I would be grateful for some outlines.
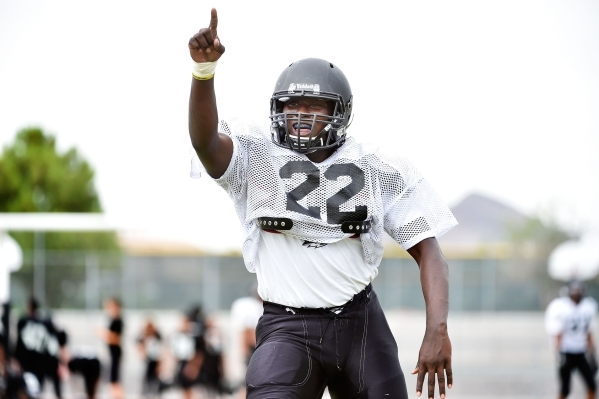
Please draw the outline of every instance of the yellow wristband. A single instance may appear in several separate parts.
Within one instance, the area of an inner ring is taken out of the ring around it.
[[[201,63],[193,62],[192,75],[195,79],[200,80],[208,80],[213,78],[215,73],[215,69],[217,64],[217,60],[213,62],[205,62]]]

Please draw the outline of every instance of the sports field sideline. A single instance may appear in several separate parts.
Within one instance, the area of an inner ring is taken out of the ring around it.
[[[449,316],[449,329],[453,347],[454,388],[448,391],[447,398],[505,398],[524,399],[557,397],[557,386],[555,362],[549,339],[544,330],[542,312],[454,313]],[[168,342],[169,335],[178,327],[181,314],[176,311],[124,311],[125,328],[123,376],[126,398],[138,398],[144,365],[135,348],[135,338],[147,316],[152,317]],[[400,362],[405,373],[410,397],[414,397],[415,377],[409,374],[415,364],[425,325],[424,313],[420,311],[400,310],[386,310],[392,330],[398,342]],[[106,320],[101,312],[68,311],[63,310],[54,312],[55,322],[69,333],[71,346],[85,345],[95,347],[102,360],[107,361],[107,351],[96,335],[96,330],[105,327]],[[239,367],[228,323],[228,313],[222,312],[214,315],[223,334],[223,343],[228,350],[226,358],[227,370],[231,378],[242,378],[242,372]],[[571,397],[582,397],[583,387],[580,378],[575,374]],[[79,382],[75,380],[65,384],[65,398],[74,397],[72,393],[79,390]],[[170,390],[163,396],[167,399],[183,397],[178,390]],[[99,399],[110,398],[104,382],[100,389]],[[45,392],[50,393],[50,385],[46,384]],[[595,337],[599,336],[595,328]]]

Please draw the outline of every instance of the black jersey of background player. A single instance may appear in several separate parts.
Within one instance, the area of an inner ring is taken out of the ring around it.
[[[47,343],[49,334],[46,326],[40,318],[36,315],[23,316],[18,322],[17,327],[17,343],[15,352],[15,356],[24,371],[29,371],[37,375],[43,374],[45,370],[45,366],[47,358]]]
[[[24,371],[29,371],[35,374],[41,381],[43,375],[47,351],[48,331],[47,327],[39,316],[38,312],[39,304],[35,298],[29,298],[27,305],[27,315],[21,317],[17,324],[17,343],[15,351],[15,356]]]
[[[92,348],[80,347],[74,349],[69,361],[68,362],[68,367],[71,373],[75,374],[79,374],[83,377],[87,398],[88,399],[93,399],[96,397],[96,393],[101,372],[101,364],[98,357]]]
[[[122,335],[124,326],[123,322],[121,317],[120,316],[113,319],[111,319],[109,326],[109,331],[113,332],[119,335],[119,336]],[[110,344],[108,345],[111,346],[120,347],[120,345],[116,345]]]

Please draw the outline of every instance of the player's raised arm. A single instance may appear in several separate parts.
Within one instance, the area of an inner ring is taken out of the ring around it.
[[[214,71],[218,60],[224,52],[225,48],[220,41],[217,32],[218,18],[216,9],[212,8],[210,24],[191,37],[188,45],[191,57],[195,63],[193,73],[189,105],[189,132],[192,144],[199,158],[210,176],[217,178],[223,175],[227,168],[231,159],[233,148],[231,137],[218,132],[218,114],[214,86]]]

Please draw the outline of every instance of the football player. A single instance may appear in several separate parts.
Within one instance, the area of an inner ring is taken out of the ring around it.
[[[15,352],[15,356],[24,372],[28,372],[34,375],[38,380],[40,387],[43,387],[46,370],[46,352],[49,333],[46,324],[44,323],[39,311],[39,302],[33,297],[29,297],[27,304],[27,314],[21,317],[17,324],[17,340]]]
[[[560,388],[559,399],[565,399],[570,394],[570,384],[572,371],[579,369],[587,387],[587,398],[595,398],[596,387],[595,376],[597,370],[593,339],[591,331],[596,316],[598,304],[596,300],[585,295],[585,286],[580,280],[572,280],[567,285],[567,295],[552,300],[548,306],[545,315],[545,323],[546,331],[554,338],[556,352],[559,358],[559,368]]]
[[[104,302],[104,307],[106,312],[109,317],[109,327],[102,331],[102,335],[108,347],[110,358],[110,389],[113,399],[122,399],[123,395],[123,390],[121,382],[121,375],[122,343],[124,324],[122,316],[122,309],[120,300],[116,298],[107,298]]]
[[[247,269],[257,274],[258,290],[265,310],[256,329],[257,346],[248,366],[246,380],[247,398],[320,398],[327,385],[332,398],[408,398],[405,379],[399,363],[397,346],[371,284],[383,255],[382,239],[385,231],[408,251],[418,264],[426,307],[426,329],[415,369],[417,396],[421,395],[427,378],[428,397],[434,397],[436,377],[441,398],[452,384],[451,347],[447,326],[448,304],[448,268],[436,238],[457,224],[449,209],[412,164],[405,159],[359,142],[347,134],[353,103],[349,82],[337,65],[321,59],[304,59],[290,64],[278,77],[270,103],[270,125],[248,124],[233,120],[219,122],[215,97],[214,76],[216,64],[226,50],[217,33],[218,13],[212,8],[210,24],[189,39],[189,51],[194,62],[189,109],[189,131],[192,145],[204,169],[231,197],[245,232],[243,255]]]

